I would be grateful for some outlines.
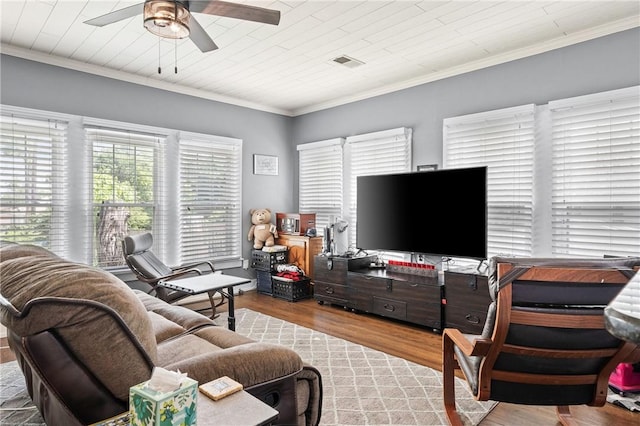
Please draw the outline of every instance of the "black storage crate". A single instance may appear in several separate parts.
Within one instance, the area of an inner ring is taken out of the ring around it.
[[[274,275],[271,277],[272,287],[272,296],[294,302],[300,300],[310,298],[312,297],[312,291],[310,279],[306,278],[301,280],[295,281]]]
[[[252,250],[252,257],[251,264],[252,268],[262,271],[273,271],[276,265],[281,264],[286,264],[288,261],[288,251],[267,252],[260,250]]]
[[[272,295],[273,291],[272,290],[272,275],[270,271],[266,271],[256,270],[257,280],[257,292],[263,294]]]

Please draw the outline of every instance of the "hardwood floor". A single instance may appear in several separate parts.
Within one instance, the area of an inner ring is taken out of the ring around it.
[[[235,297],[235,309],[246,308],[256,311],[381,351],[437,370],[441,370],[441,337],[439,333],[420,327],[371,315],[354,313],[337,306],[319,304],[311,299],[298,301],[294,303],[249,291]],[[554,407],[536,407],[501,403],[479,424],[483,426],[545,426],[556,426],[561,424],[557,420]],[[579,425],[590,426],[598,426],[613,425],[620,426],[640,424],[640,414],[607,403],[604,407],[589,407],[583,406],[572,408],[573,415]],[[8,362],[15,359],[6,344],[6,338],[0,338],[0,362]],[[226,304],[218,309],[225,310]]]

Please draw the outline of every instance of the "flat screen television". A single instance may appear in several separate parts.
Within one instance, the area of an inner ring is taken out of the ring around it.
[[[356,247],[362,250],[394,251],[485,260],[487,256],[487,167],[475,167],[396,174],[361,176],[357,178],[357,198]]]

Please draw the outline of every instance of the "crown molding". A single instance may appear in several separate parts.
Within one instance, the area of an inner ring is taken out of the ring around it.
[[[282,115],[291,116],[291,111],[272,107],[214,93],[177,84],[163,82],[149,78],[137,76],[126,72],[111,69],[70,59],[9,45],[2,43],[0,46],[0,53],[33,61],[74,70],[100,76],[172,92],[206,99],[233,105]]]
[[[454,76],[523,58],[543,53],[627,30],[640,27],[640,21],[637,15],[614,22],[571,34],[529,47],[494,55],[478,60],[470,62],[438,72],[429,73],[419,77],[388,85],[354,95],[334,99],[330,101],[292,110],[292,115],[296,116],[331,108],[413,87]]]
[[[640,27],[640,23],[637,16],[633,16],[604,25],[571,34],[529,47],[490,56],[441,71],[423,75],[419,77],[402,81],[353,95],[337,98],[329,101],[289,110],[251,102],[177,84],[168,83],[70,59],[34,51],[5,44],[0,44],[0,53],[25,59],[128,82],[158,89],[267,112],[293,117],[339,106],[402,90],[435,81],[546,52],[634,28]]]

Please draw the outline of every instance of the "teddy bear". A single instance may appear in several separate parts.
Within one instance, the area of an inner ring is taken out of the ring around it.
[[[262,249],[264,246],[269,247],[275,245],[275,238],[278,238],[278,233],[275,225],[271,223],[271,217],[272,217],[270,209],[251,209],[250,212],[252,225],[247,236],[249,241],[254,240],[253,248],[258,249]]]

